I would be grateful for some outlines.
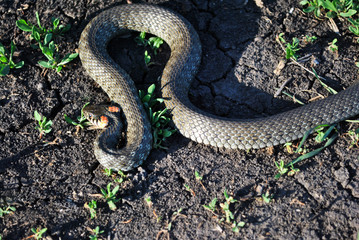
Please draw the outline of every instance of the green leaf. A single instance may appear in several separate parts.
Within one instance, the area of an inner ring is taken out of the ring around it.
[[[329,18],[334,18],[338,15],[334,12],[332,11],[330,11],[326,13],[326,17]]]
[[[43,28],[42,28],[39,16],[38,12],[36,10],[35,14],[37,22],[38,25],[41,31],[43,31]]]
[[[52,68],[52,64],[51,66],[50,62],[42,61],[38,61],[38,64],[43,67],[48,68]]]
[[[172,135],[172,131],[168,130],[169,129],[164,129],[162,134],[164,138],[165,137],[166,138],[171,136]]]
[[[20,29],[24,31],[31,32],[32,30],[32,26],[27,23],[24,19],[19,19],[21,20],[16,21],[16,26]]]
[[[344,13],[342,11],[339,15],[343,17],[350,17],[356,14],[357,12],[357,11],[353,9],[349,9],[348,12]]]
[[[64,118],[67,123],[75,125],[75,126],[78,125],[77,123],[65,114],[64,113]]]
[[[147,94],[142,98],[142,102],[144,103],[148,103],[150,101],[151,97],[151,95]]]
[[[34,114],[34,116],[35,120],[40,121],[41,121],[41,116],[35,109]]]
[[[74,53],[70,54],[67,54],[61,61],[58,65],[64,65],[70,62],[78,56],[78,53]]]
[[[304,5],[309,4],[308,0],[303,0],[299,3],[302,5]]]
[[[3,56],[4,54],[5,56],[6,50],[2,43],[0,43],[0,52]]]
[[[52,126],[51,125],[54,123],[50,120],[48,122],[47,120],[44,126],[44,128],[48,128]]]
[[[15,51],[16,47],[14,43],[12,42],[14,41],[11,41],[10,52],[10,57],[11,59]]]
[[[62,33],[69,31],[71,27],[71,24],[67,24],[66,26],[60,25],[59,29],[60,29]]]
[[[44,41],[44,45],[49,45],[47,44],[51,41],[53,34],[52,33],[49,33],[45,35]]]
[[[42,49],[42,53],[49,59],[47,60],[51,60],[55,59],[53,57],[54,51],[51,50],[50,47],[47,47],[40,44],[40,46],[39,44],[41,51]],[[50,42],[49,46],[51,44]]]
[[[24,61],[22,61],[17,63],[16,62],[15,67],[17,69],[22,68],[24,65]]]
[[[155,90],[155,84],[152,84],[148,89],[148,94],[153,95],[153,94]]]
[[[336,12],[338,12],[338,10],[333,3],[334,2],[332,2],[329,0],[325,1],[323,1],[322,4],[323,7],[329,10]]]
[[[48,45],[50,50],[51,50],[52,53],[56,52],[55,51],[56,46],[55,45],[54,41],[51,41]]]
[[[58,27],[60,20],[57,18],[56,17],[53,21],[54,30],[55,29]]]
[[[38,42],[40,42],[40,34],[35,26],[33,26],[32,29],[32,37]]]
[[[10,66],[8,65],[4,65],[0,64],[0,76],[4,76],[8,74],[10,70]]]
[[[309,8],[303,9],[303,12],[308,13],[309,13],[315,10],[315,7],[311,6],[307,7]]]
[[[63,66],[61,65],[57,67],[56,70],[58,72],[60,72],[62,70]]]
[[[0,62],[4,63],[8,63],[8,60],[6,56],[1,56],[0,58]]]

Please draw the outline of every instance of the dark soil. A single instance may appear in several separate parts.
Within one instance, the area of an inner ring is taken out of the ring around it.
[[[288,153],[284,146],[247,152],[218,149],[195,143],[177,134],[166,142],[167,150],[153,150],[145,163],[139,168],[129,172],[117,195],[117,210],[111,211],[105,201],[98,194],[112,179],[104,175],[103,169],[95,159],[92,149],[95,131],[80,130],[77,134],[75,127],[64,122],[64,113],[75,119],[80,113],[81,107],[87,102],[107,102],[108,97],[85,72],[78,58],[57,74],[53,69],[45,71],[36,62],[46,58],[38,51],[30,47],[29,34],[21,31],[15,25],[16,20],[24,19],[35,24],[35,12],[38,11],[44,25],[50,22],[51,17],[58,17],[65,23],[70,23],[73,27],[58,42],[61,55],[76,51],[81,32],[88,22],[101,11],[122,3],[112,1],[26,0],[0,0],[0,42],[9,47],[11,39],[17,44],[16,61],[25,60],[25,66],[0,79],[0,196],[2,205],[9,204],[16,207],[16,212],[0,217],[0,235],[5,239],[22,239],[32,235],[31,228],[47,228],[46,239],[88,239],[96,225],[105,231],[100,236],[104,239],[356,239],[359,229],[359,166],[358,149],[350,148],[350,141],[345,132],[358,126],[347,123],[340,124],[340,138],[318,155],[296,165],[301,170],[293,176],[285,176],[277,180],[273,179],[277,172],[274,161],[290,161],[298,155]],[[202,109],[223,116],[244,118],[266,116],[297,107],[287,96],[272,97],[285,80],[291,80],[287,90],[305,102],[319,94],[328,95],[315,78],[299,67],[287,63],[277,76],[274,72],[284,55],[275,38],[281,31],[289,42],[294,37],[317,36],[318,40],[312,44],[302,45],[301,56],[312,54],[310,60],[304,64],[309,68],[313,66],[319,74],[327,79],[327,83],[338,91],[344,89],[356,80],[358,71],[355,64],[359,50],[355,39],[347,30],[346,22],[335,19],[342,36],[333,33],[327,20],[320,21],[302,12],[298,1],[272,0],[254,1],[234,0],[181,0],[175,1],[153,0],[149,2],[170,8],[186,17],[199,33],[203,47],[203,57],[201,67],[190,92],[191,100]],[[114,58],[130,72],[140,88],[145,89],[152,82],[158,83],[157,79],[169,50],[164,46],[153,60],[156,64],[147,69],[143,63],[143,48],[136,46],[131,38],[113,40],[109,47]],[[225,190],[238,201],[229,206],[236,222],[244,221],[246,225],[235,234],[228,223],[218,221],[225,216],[218,204],[226,201],[223,195]],[[54,122],[52,132],[40,139],[33,116],[35,109]],[[83,206],[93,199],[98,201],[97,218],[90,219],[89,210]],[[334,55],[327,46],[334,38],[338,38],[339,53]],[[216,213],[203,208],[214,198],[218,198]],[[265,203],[261,197],[266,193],[274,197],[270,203]],[[306,147],[310,150],[318,145],[311,139]],[[195,177],[195,170],[203,176],[202,185]],[[144,200],[151,197],[151,206]],[[182,208],[181,214],[174,214]]]

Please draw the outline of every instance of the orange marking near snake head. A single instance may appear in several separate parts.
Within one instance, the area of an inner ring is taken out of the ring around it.
[[[120,108],[115,106],[109,106],[108,109],[109,112],[120,112]]]
[[[108,117],[104,116],[102,116],[101,115],[100,120],[98,123],[98,127],[101,128],[106,128],[108,124],[109,120],[108,121]]]

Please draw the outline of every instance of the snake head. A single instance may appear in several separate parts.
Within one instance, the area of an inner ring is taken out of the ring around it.
[[[91,129],[104,129],[108,127],[111,120],[116,120],[113,118],[118,118],[118,116],[120,112],[120,108],[116,106],[108,105],[88,105],[84,107],[83,112],[84,115],[88,121],[92,124]]]

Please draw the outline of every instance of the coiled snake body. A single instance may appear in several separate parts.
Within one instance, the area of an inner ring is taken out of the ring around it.
[[[145,111],[139,98],[137,90],[133,82],[126,72],[111,59],[106,48],[109,41],[115,36],[127,30],[144,31],[161,37],[171,48],[171,56],[163,71],[161,82],[163,97],[167,108],[172,109],[173,120],[180,133],[196,142],[219,147],[238,149],[260,148],[282,144],[302,137],[306,131],[320,124],[331,124],[346,119],[359,113],[359,84],[355,84],[344,91],[324,99],[290,111],[264,118],[252,119],[228,119],[212,115],[198,109],[189,101],[188,92],[192,80],[197,71],[201,57],[201,46],[198,35],[190,23],[181,16],[169,10],[153,5],[140,5],[133,4],[118,6],[103,12],[93,19],[82,32],[79,47],[80,58],[84,67],[92,78],[99,84],[112,100],[120,105],[124,113],[127,123],[127,141],[124,147],[120,149],[112,148],[117,144],[110,141],[118,141],[120,134],[118,130],[111,129],[95,140],[95,156],[104,167],[116,170],[129,170],[140,165],[150,152],[152,142],[151,127]]]

